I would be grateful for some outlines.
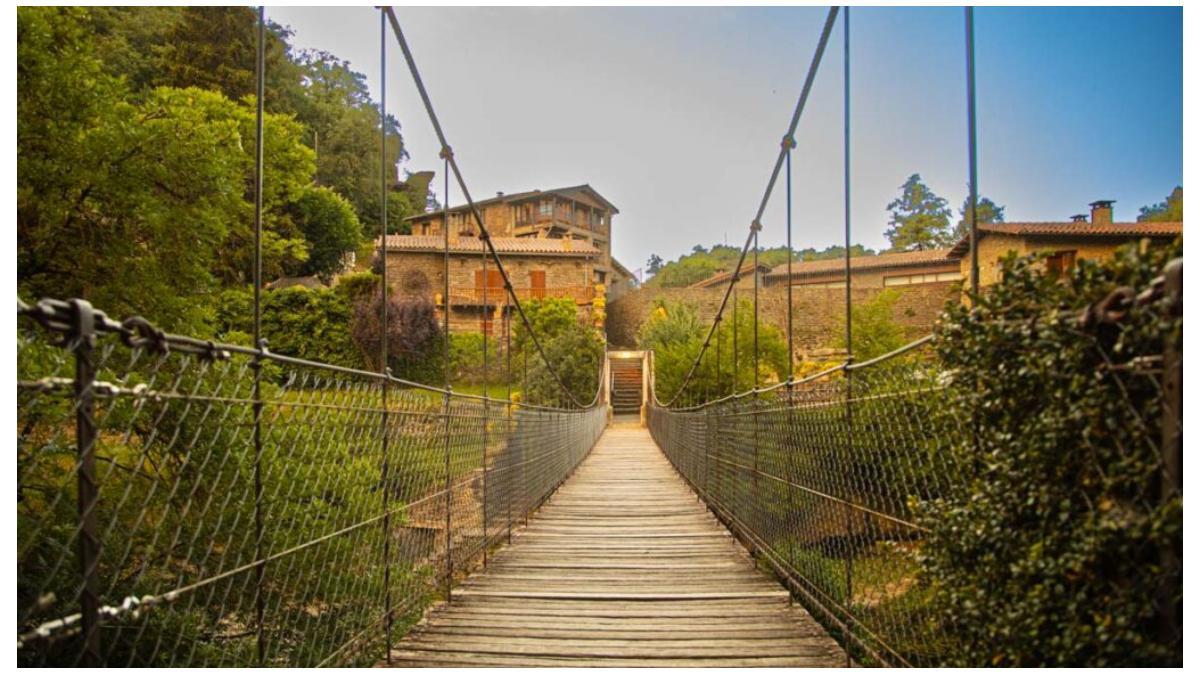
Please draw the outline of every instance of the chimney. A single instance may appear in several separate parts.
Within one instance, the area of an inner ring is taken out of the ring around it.
[[[497,191],[496,194],[496,198],[501,198],[504,196],[504,192],[502,191]]]
[[[1092,224],[1099,224],[1110,225],[1113,221],[1113,211],[1112,206],[1115,200],[1100,200],[1090,203],[1091,211],[1091,220]]]
[[[1071,222],[1087,222],[1089,217],[1085,214],[1076,214],[1071,216]]]

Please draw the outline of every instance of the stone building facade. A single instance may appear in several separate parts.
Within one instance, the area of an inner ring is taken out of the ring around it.
[[[599,253],[590,259],[589,284],[603,284],[607,291],[623,292],[631,285],[632,275],[611,257],[613,229],[612,218],[620,211],[588,184],[575,186],[510,194],[498,193],[496,197],[474,202],[492,238],[547,240],[570,240],[578,246],[594,248]],[[451,236],[463,239],[479,237],[478,227],[468,206],[460,205],[447,210],[420,214],[406,219],[414,236],[432,236],[440,239],[444,225],[447,221]]]
[[[398,296],[421,296],[430,298],[437,308],[439,321],[449,306],[451,332],[486,332],[500,334],[513,309],[500,274],[480,238],[451,235],[449,273],[450,291],[448,301],[445,295],[445,261],[443,236],[389,235],[387,239],[387,278],[391,292]],[[494,236],[492,240],[503,262],[518,299],[567,298],[575,302],[582,320],[589,317],[594,299],[603,289],[592,282],[594,266],[603,253],[586,243],[570,239],[520,239]]]
[[[1049,273],[1062,273],[1080,260],[1110,257],[1118,247],[1144,239],[1160,246],[1182,235],[1182,222],[1112,223],[1112,201],[1093,202],[1091,216],[1075,216],[1071,222],[1040,222],[981,224],[979,230],[980,285],[986,287],[999,281],[1001,260],[1011,251],[1018,254],[1045,253],[1050,256],[1044,264]],[[970,272],[970,242],[965,238],[953,247],[855,257],[851,259],[851,297],[855,304],[869,301],[886,288],[898,292],[892,318],[914,339],[931,331],[947,300],[962,301]],[[765,321],[783,330],[787,324],[787,286],[792,285],[795,342],[798,359],[827,355],[843,330],[846,277],[844,259],[793,262],[790,278],[785,263],[760,276],[760,310]],[[637,333],[657,301],[681,301],[695,307],[703,324],[712,321],[731,274],[724,272],[687,288],[640,288],[608,307],[608,333],[611,344],[631,348],[635,346]],[[751,298],[753,279],[750,267],[744,270],[734,291],[743,299]]]
[[[998,282],[1000,275],[1000,262],[1010,251],[1021,255],[1044,253],[1050,257],[1043,263],[1049,273],[1061,273],[1081,260],[1109,258],[1120,246],[1143,239],[1159,245],[1172,241],[1183,234],[1183,222],[1112,222],[1112,201],[1098,201],[1091,204],[1091,216],[1077,215],[1069,222],[1032,222],[980,224],[978,230],[979,283],[982,287]],[[950,252],[950,257],[958,259],[963,280],[970,276],[970,242],[964,238]]]

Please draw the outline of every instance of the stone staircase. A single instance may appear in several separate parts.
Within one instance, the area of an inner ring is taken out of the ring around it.
[[[643,358],[612,358],[610,362],[612,377],[611,401],[614,414],[639,414],[641,409],[643,376],[642,370]]]

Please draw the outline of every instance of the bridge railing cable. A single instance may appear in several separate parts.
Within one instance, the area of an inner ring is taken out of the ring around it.
[[[659,401],[656,392],[651,393],[657,404],[668,408],[676,405],[696,374],[718,330],[731,297],[740,278],[741,270],[753,245],[757,256],[757,236],[762,227],[761,220],[769,203],[780,174],[791,151],[795,146],[794,136],[808,99],[839,11],[837,6],[829,8],[816,49],[787,129],[782,141],[765,189],[750,225],[748,233],[714,316],[699,350],[677,390],[664,401]],[[755,353],[754,358],[757,362],[757,319],[756,315]],[[758,271],[754,271],[757,286]]]
[[[534,329],[486,226],[481,213],[471,195],[456,158],[444,132],[414,58],[395,13],[391,7],[383,7],[384,11],[400,46],[415,85],[440,146],[440,153],[464,198],[469,212],[479,231],[479,237],[501,277],[504,289],[513,308],[521,321],[534,348],[558,386],[565,402],[578,408],[587,408],[597,405],[600,389],[599,385],[590,402],[581,401],[563,379],[556,364],[548,357],[542,341]],[[484,288],[488,285],[485,277]]]
[[[17,548],[18,662],[25,665],[288,666],[377,663],[384,655],[388,627],[402,635],[428,605],[555,489],[592,446],[605,426],[605,409],[565,410],[497,401],[408,382],[385,373],[334,366],[275,354],[266,349],[169,334],[136,317],[117,322],[82,301],[44,301],[18,307]]]
[[[934,667],[952,662],[961,647],[953,623],[963,618],[947,616],[931,600],[935,590],[922,572],[922,560],[936,528],[943,546],[956,524],[941,521],[944,504],[970,501],[979,473],[976,429],[958,413],[964,386],[938,356],[952,347],[927,336],[889,353],[856,363],[846,362],[809,376],[687,408],[651,407],[647,415],[651,434],[675,467],[714,512],[778,576],[859,662],[870,665]],[[1162,420],[1147,419],[1133,403],[1114,424],[1148,429],[1144,452],[1157,466],[1147,492],[1167,501],[1179,496],[1181,483],[1181,353],[1168,338],[1162,354],[1124,355],[1130,362],[1120,366],[1097,355],[1097,377],[1118,394],[1148,384],[1161,400]],[[1064,310],[1014,322],[1024,329],[1044,324],[1047,330],[1065,329],[1100,356],[1115,326],[1175,321],[1182,316],[1182,262],[1175,262],[1141,294],[1126,288],[1082,310]],[[1166,592],[1150,606],[1161,615],[1167,642],[1178,639],[1178,598]],[[1165,554],[1162,574],[1178,574],[1180,558]],[[993,590],[981,579],[977,602],[986,605]]]

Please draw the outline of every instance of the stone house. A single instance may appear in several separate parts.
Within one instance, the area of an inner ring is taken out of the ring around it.
[[[568,187],[511,194],[497,193],[496,197],[474,202],[492,238],[510,238],[520,240],[571,240],[578,246],[595,248],[599,253],[590,259],[589,284],[602,284],[608,293],[612,288],[622,293],[632,285],[632,275],[611,257],[612,218],[620,211],[588,184]],[[448,221],[451,236],[462,238],[478,238],[477,226],[468,205],[460,205],[447,210],[420,214],[407,218],[412,235],[441,237],[444,221]]]
[[[1045,253],[1050,256],[1045,263],[1048,273],[1057,274],[1069,269],[1079,260],[1109,257],[1122,245],[1145,238],[1157,244],[1168,243],[1183,234],[1183,222],[1112,222],[1112,201],[1098,201],[1091,204],[1091,217],[1076,214],[1070,222],[1016,222],[978,225],[980,285],[985,286],[998,282],[1000,273],[1000,261],[1011,251],[1018,254]],[[949,256],[958,259],[961,279],[968,280],[970,272],[970,238],[964,238],[951,249]]]
[[[430,298],[437,308],[439,321],[449,306],[451,332],[484,332],[500,334],[513,311],[510,298],[504,288],[502,277],[480,239],[452,234],[450,239],[449,298],[444,297],[445,279],[444,241],[441,235],[388,235],[387,240],[387,278],[391,292],[399,296],[422,296]],[[492,241],[505,265],[515,292],[520,299],[567,298],[575,302],[582,318],[588,317],[599,285],[593,283],[593,271],[603,252],[588,243],[568,238],[552,239],[493,237]]]
[[[952,256],[953,249],[944,248],[851,257],[851,288],[882,288],[920,284],[956,282],[961,279],[960,265],[957,257]],[[793,286],[815,289],[832,289],[845,288],[845,259],[838,259],[792,262],[791,282]],[[788,265],[784,263],[773,268],[764,277],[766,286],[786,286],[788,282]]]
[[[765,275],[771,271],[770,266],[762,264],[756,265],[751,261],[743,264],[739,270],[739,279],[735,285],[746,288],[753,288],[755,281],[755,275],[757,275],[760,286],[765,285]],[[693,284],[688,288],[711,288],[724,287],[733,273],[729,271],[722,271]]]

